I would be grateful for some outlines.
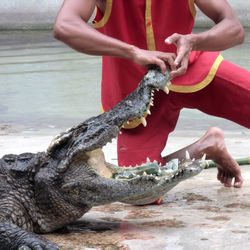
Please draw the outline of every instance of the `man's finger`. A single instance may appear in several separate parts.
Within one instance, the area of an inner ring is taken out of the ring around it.
[[[165,39],[165,43],[169,45],[174,44],[176,44],[180,36],[179,34],[175,33],[174,34],[170,36]]]
[[[172,78],[174,78],[181,75],[185,74],[187,70],[187,66],[185,65],[183,65],[176,70],[171,71],[170,76]]]
[[[166,63],[170,66],[171,70],[176,70],[176,66],[174,62],[175,58],[171,56],[163,58]]]
[[[155,64],[160,67],[163,74],[165,75],[167,73],[166,66],[165,62],[163,60],[159,59],[160,60],[155,61]]]
[[[177,67],[179,65],[182,64],[183,58],[184,58],[186,54],[186,50],[182,47],[183,48],[179,48],[177,54],[177,56],[174,62]]]
[[[166,38],[165,40],[165,44],[166,43],[170,45],[172,44],[172,42],[170,38]]]

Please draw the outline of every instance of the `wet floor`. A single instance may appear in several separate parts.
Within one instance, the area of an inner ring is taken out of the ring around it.
[[[100,92],[101,70],[101,58],[92,56],[84,55],[74,51],[63,44],[53,39],[52,31],[0,31],[0,110],[1,114],[0,121],[1,126],[8,126],[17,131],[22,130],[34,131],[44,129],[42,130],[64,129],[73,125],[89,117],[100,113]],[[239,129],[239,126],[223,120],[207,116],[195,110],[183,110],[180,121],[176,129],[188,129],[195,126],[195,129],[206,129],[211,126],[215,125],[229,129]],[[244,44],[223,52],[224,58],[250,70],[250,62],[249,58],[250,44],[250,30],[246,30],[246,39]],[[189,118],[191,113],[196,123],[191,122]]]
[[[215,169],[204,170],[201,174],[180,184],[169,192],[165,197],[163,205],[159,206],[152,205],[148,206],[134,206],[118,203],[96,207],[91,210],[77,222],[70,226],[62,232],[45,236],[60,245],[62,250],[79,249],[117,249],[150,250],[154,249],[159,250],[165,249],[170,250],[220,250],[224,249],[231,250],[236,250],[240,249],[245,250],[250,249],[250,225],[249,221],[250,211],[250,176],[248,167],[243,167],[243,174],[245,178],[245,183],[244,188],[238,189],[222,187],[215,179],[216,173]]]

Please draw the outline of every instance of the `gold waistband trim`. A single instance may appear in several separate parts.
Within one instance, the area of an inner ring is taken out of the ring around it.
[[[175,85],[173,84],[169,86],[169,90],[176,92],[185,93],[190,93],[198,91],[206,87],[213,79],[217,71],[219,66],[223,60],[223,58],[221,54],[219,54],[212,66],[208,74],[205,79],[201,82],[191,86],[187,86]]]
[[[220,54],[215,61],[206,78],[201,82],[197,84],[190,86],[186,86],[170,85],[168,86],[171,91],[183,93],[190,93],[198,91],[206,87],[213,79],[217,71],[220,64],[223,60],[223,58],[221,54]],[[139,119],[134,119],[128,123],[124,123],[123,128],[128,129],[132,129],[140,125],[141,124],[141,120]],[[148,114],[145,111],[144,117],[146,118]],[[101,107],[102,112],[104,112],[104,110],[102,106]]]

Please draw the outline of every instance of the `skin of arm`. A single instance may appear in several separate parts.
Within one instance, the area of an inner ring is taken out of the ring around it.
[[[99,32],[86,23],[91,16],[98,1],[96,0],[64,0],[63,4],[57,16],[54,26],[54,37],[59,40],[65,43],[74,49],[80,52],[92,55],[109,56],[118,57],[130,60],[138,64],[143,67],[148,67],[151,65],[156,65],[160,67],[163,73],[166,73],[167,64],[170,65],[171,69],[176,70],[174,62],[176,57],[175,54],[156,51],[150,51],[141,49],[137,47],[105,35]]]
[[[188,66],[188,62],[191,51],[219,51],[227,49],[232,47],[243,42],[244,38],[244,30],[229,4],[228,4],[226,0],[195,0],[195,3],[202,12],[207,16],[214,21],[215,25],[210,29],[206,31],[196,34],[181,35],[176,33],[165,39],[166,44],[175,44],[177,48],[177,56],[174,63],[177,69],[171,72],[171,77],[173,78],[180,75],[185,74]]]

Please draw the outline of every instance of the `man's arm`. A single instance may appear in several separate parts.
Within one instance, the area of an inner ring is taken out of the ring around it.
[[[177,56],[175,62],[176,68],[178,69],[172,72],[172,78],[185,73],[187,69],[189,56],[192,50],[205,51],[219,51],[227,49],[243,42],[244,38],[244,31],[239,21],[235,15],[232,9],[226,0],[195,0],[195,3],[204,14],[214,21],[215,25],[210,29],[204,32],[197,34],[182,35],[178,34],[174,34],[169,37],[165,40],[167,44],[175,44],[177,47]]]
[[[87,24],[87,22],[93,13],[97,0],[65,0],[57,16],[54,27],[54,34],[55,38],[62,41],[74,49],[81,52],[93,55],[110,56],[124,58],[133,61],[143,67],[147,67],[151,65],[157,65],[161,68],[163,73],[166,73],[166,63],[174,67],[173,63],[176,55],[157,51],[147,51],[108,36],[102,34]]]

